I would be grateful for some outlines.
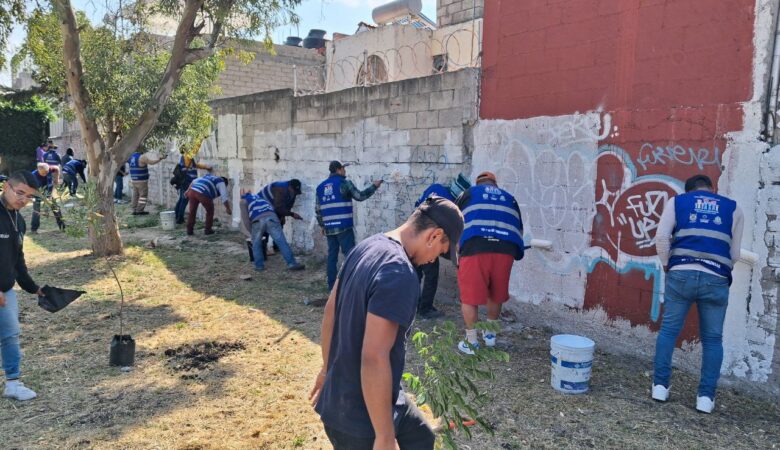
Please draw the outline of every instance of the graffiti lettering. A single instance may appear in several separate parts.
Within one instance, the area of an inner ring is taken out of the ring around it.
[[[632,235],[636,242],[636,246],[641,249],[654,246],[654,232],[658,226],[663,208],[667,200],[669,195],[667,191],[649,191],[641,195],[632,195],[627,198],[626,210],[617,217],[617,221],[622,225],[628,225]]]
[[[646,143],[641,146],[637,159],[637,163],[646,171],[648,166],[661,165],[665,165],[669,162],[674,162],[685,165],[696,165],[700,171],[707,165],[721,166],[720,151],[717,146],[712,150],[705,148],[696,149],[692,147],[685,147],[680,145],[668,146],[654,146],[650,143]]]

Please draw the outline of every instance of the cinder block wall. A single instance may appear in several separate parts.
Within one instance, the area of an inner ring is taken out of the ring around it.
[[[437,26],[442,27],[462,23],[474,19],[483,17],[484,5],[484,0],[438,0],[437,9]]]
[[[246,47],[239,47],[240,50],[254,53],[256,57],[248,64],[240,61],[237,54],[226,59],[226,66],[217,83],[222,90],[215,98],[233,97],[252,93],[283,89],[294,88],[294,67],[297,67],[297,78],[298,88],[307,91],[324,89],[324,69],[325,57],[319,54],[314,50],[282,45],[273,45],[274,55],[258,43]]]
[[[385,84],[367,88],[355,88],[328,94],[294,97],[289,89],[218,100],[212,103],[217,121],[216,129],[200,149],[200,160],[217,166],[216,173],[230,177],[233,202],[238,202],[240,187],[258,190],[268,182],[298,178],[303,182],[303,195],[298,197],[294,210],[303,216],[304,221],[291,221],[285,228],[291,242],[297,250],[325,256],[325,242],[316,223],[314,211],[314,191],[317,185],[328,176],[328,162],[335,159],[353,163],[347,174],[361,190],[374,180],[381,179],[385,181],[377,193],[365,202],[355,202],[357,239],[393,228],[403,222],[413,210],[415,201],[427,186],[434,182],[447,183],[460,172],[469,173],[473,142],[471,130],[477,119],[478,69],[467,70]],[[166,183],[178,158],[172,154],[165,162],[153,167],[150,195],[152,202],[173,206],[177,193]],[[456,295],[454,282],[442,282],[441,297],[452,298]],[[231,219],[218,207],[220,221],[237,224],[237,211]]]

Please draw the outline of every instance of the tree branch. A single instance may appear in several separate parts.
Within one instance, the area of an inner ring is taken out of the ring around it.
[[[191,33],[199,10],[205,0],[186,0],[171,50],[171,57],[155,92],[147,108],[136,123],[123,137],[118,143],[114,156],[117,165],[124,163],[152,130],[180,79],[182,71],[187,63],[188,55],[188,48],[194,37]]]
[[[194,49],[188,49],[185,56],[184,60],[184,64],[187,65],[192,64],[198,61],[209,57],[214,54],[214,50],[211,48],[198,48]]]
[[[95,177],[98,173],[104,154],[105,144],[100,134],[95,120],[87,114],[91,101],[88,93],[82,82],[83,72],[80,50],[80,35],[75,16],[70,0],[52,0],[52,6],[60,22],[60,29],[63,39],[63,60],[66,70],[66,77],[68,89],[86,146],[89,163],[89,173]]]

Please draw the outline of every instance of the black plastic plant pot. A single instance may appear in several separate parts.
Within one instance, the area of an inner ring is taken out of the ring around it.
[[[131,366],[134,364],[135,348],[135,342],[130,335],[114,335],[110,347],[110,359],[109,361],[111,366]]]

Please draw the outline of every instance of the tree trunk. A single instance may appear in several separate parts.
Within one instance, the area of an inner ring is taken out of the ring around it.
[[[106,160],[100,169],[100,173],[97,178],[97,184],[96,191],[97,196],[95,208],[99,216],[95,220],[90,221],[89,232],[93,254],[96,256],[106,256],[120,254],[123,252],[123,247],[116,218],[113,200],[113,183],[116,170],[110,160]]]

